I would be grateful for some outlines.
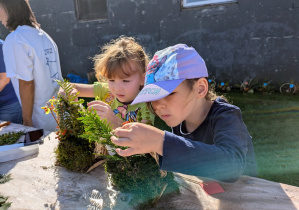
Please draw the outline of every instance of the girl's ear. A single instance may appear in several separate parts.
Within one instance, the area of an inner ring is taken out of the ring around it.
[[[196,91],[198,99],[199,98],[203,98],[207,95],[209,87],[208,82],[206,78],[201,78],[197,80],[194,86],[194,91]]]

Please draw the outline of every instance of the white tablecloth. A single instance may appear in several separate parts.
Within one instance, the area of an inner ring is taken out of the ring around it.
[[[43,144],[39,146],[39,153],[36,155],[3,163],[0,163],[0,173],[3,174],[11,173],[13,179],[6,183],[0,185],[0,195],[9,196],[8,202],[12,202],[10,209],[68,209],[72,210],[81,209],[87,209],[93,192],[98,192],[96,195],[104,200],[104,209],[130,209],[128,202],[129,198],[125,195],[121,194],[108,187],[107,176],[102,166],[100,166],[87,174],[71,172],[61,167],[55,166],[55,158],[54,149],[58,143],[54,132],[46,136]],[[219,183],[226,192],[208,196],[199,185],[193,182],[178,178],[176,179],[180,184],[180,194],[162,197],[155,208],[170,209],[249,209],[272,209],[285,209],[289,210],[294,209],[299,209],[299,187],[292,186],[273,182],[257,178],[243,176],[235,183],[231,184]],[[13,130],[22,130],[24,127],[17,125]],[[198,178],[190,176],[189,178],[198,181]],[[115,207],[108,206],[113,205],[115,199]],[[3,128],[0,133],[4,132]]]

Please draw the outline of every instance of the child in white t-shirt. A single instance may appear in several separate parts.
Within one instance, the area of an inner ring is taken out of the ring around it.
[[[57,47],[55,43],[47,33],[42,30],[37,22],[33,13],[27,0],[11,0],[9,1],[0,1],[0,20],[5,27],[12,31],[6,38],[3,46],[4,60],[5,61],[7,77],[10,77],[17,96],[22,106],[23,124],[27,126],[31,126],[44,129],[50,131],[54,131],[57,125],[53,117],[45,114],[41,107],[45,106],[47,101],[54,96],[56,96],[56,92],[59,86],[53,79],[62,80],[59,56]]]

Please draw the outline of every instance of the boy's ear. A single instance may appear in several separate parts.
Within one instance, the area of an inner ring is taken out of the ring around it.
[[[139,85],[144,85],[145,81],[145,77],[146,73],[143,73],[141,76],[141,84]]]
[[[206,78],[201,78],[197,80],[194,86],[194,90],[196,91],[197,95],[197,97],[202,98],[203,98],[207,95],[209,87],[208,82]]]

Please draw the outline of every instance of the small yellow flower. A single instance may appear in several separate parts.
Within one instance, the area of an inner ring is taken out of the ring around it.
[[[48,114],[50,113],[50,108],[48,107],[42,107],[40,108],[44,109],[45,113]]]
[[[51,102],[50,103],[52,106],[57,103],[55,102],[57,101],[54,97],[54,99],[51,99],[47,102]]]

